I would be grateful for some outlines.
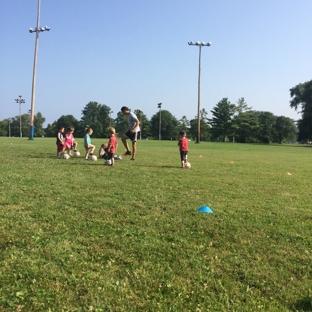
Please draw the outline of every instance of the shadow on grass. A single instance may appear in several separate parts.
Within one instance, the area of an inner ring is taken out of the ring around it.
[[[265,144],[263,145],[272,146],[286,147],[290,147],[299,148],[297,147],[306,148],[312,148],[312,146],[311,145],[299,144]]]
[[[181,170],[183,168],[178,167],[180,166],[160,165],[151,165],[139,164],[136,166],[141,167],[156,168],[166,168],[175,169],[173,168]]]
[[[0,251],[7,249],[15,244],[12,243],[14,242],[6,242],[1,244],[0,245]]]
[[[312,297],[307,297],[297,301],[294,305],[295,309],[294,311],[311,312],[312,310]]]

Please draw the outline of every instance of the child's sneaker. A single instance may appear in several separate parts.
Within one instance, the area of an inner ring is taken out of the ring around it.
[[[131,151],[127,151],[122,155],[124,156],[131,155]]]

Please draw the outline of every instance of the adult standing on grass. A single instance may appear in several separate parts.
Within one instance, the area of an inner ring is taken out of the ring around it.
[[[121,112],[128,117],[129,129],[130,130],[123,134],[121,139],[126,149],[124,156],[129,155],[131,155],[131,150],[130,152],[129,146],[126,139],[130,139],[132,142],[132,158],[129,160],[135,160],[137,149],[136,145],[137,139],[138,134],[140,130],[140,122],[135,114],[131,112],[129,108],[125,106],[121,107]]]

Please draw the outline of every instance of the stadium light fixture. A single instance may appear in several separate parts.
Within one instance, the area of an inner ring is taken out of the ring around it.
[[[19,103],[19,108],[20,124],[20,137],[22,137],[22,130],[21,115],[21,104],[26,102],[24,101],[26,100],[22,99],[22,97],[23,96],[19,95],[19,99],[15,99],[15,102],[18,103]]]
[[[49,26],[41,27],[39,26],[40,22],[40,12],[41,0],[38,0],[37,21],[37,25],[34,29],[30,27],[29,32],[32,33],[36,33],[35,47],[34,58],[33,72],[32,87],[31,107],[30,120],[30,134],[29,139],[34,139],[34,109],[35,103],[36,83],[36,74],[37,64],[38,46],[39,34],[40,32],[49,31],[51,28]]]
[[[200,143],[200,88],[201,70],[201,48],[204,46],[211,46],[212,43],[210,42],[207,43],[198,41],[193,43],[191,40],[189,43],[188,41],[188,45],[194,45],[199,47],[199,63],[198,82],[198,112],[197,116],[198,120],[197,129],[197,136],[196,143]]]

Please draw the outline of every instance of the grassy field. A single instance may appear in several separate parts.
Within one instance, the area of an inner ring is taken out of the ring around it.
[[[116,161],[116,167],[104,166],[102,161],[85,161],[83,156],[69,159],[56,159],[55,139],[37,138],[31,141],[25,138],[0,138],[2,149],[0,153],[0,311],[195,311],[312,311],[312,148],[298,145],[288,146],[210,143],[190,144],[189,159],[192,169],[181,169],[177,141],[139,141],[136,161],[132,162],[127,157]],[[197,207],[208,205],[214,213],[199,213]],[[94,138],[93,143],[99,148],[102,141]],[[120,140],[118,153],[125,152]],[[82,139],[78,139],[82,151]]]

